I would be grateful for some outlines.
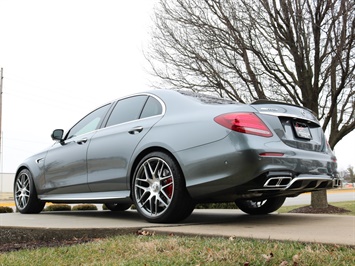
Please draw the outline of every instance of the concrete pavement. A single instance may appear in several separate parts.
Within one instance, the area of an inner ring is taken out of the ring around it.
[[[196,235],[252,238],[261,239],[290,240],[355,246],[355,216],[310,214],[282,214],[274,213],[269,215],[257,216],[247,215],[238,210],[195,210],[189,218],[179,224],[154,224],[148,223],[140,217],[136,211],[116,212],[98,210],[98,211],[43,212],[35,215],[23,215],[18,213],[0,214],[0,245],[14,239],[25,242],[37,239],[68,239],[86,237],[99,237],[136,232],[140,230],[164,234]],[[353,198],[354,190],[331,190],[327,193],[345,193]],[[0,206],[14,206],[13,200],[0,200]]]
[[[153,224],[145,222],[134,210],[118,213],[107,211],[45,212],[33,215],[23,215],[18,213],[0,214],[0,244],[5,243],[11,239],[19,239],[19,241],[27,241],[37,239],[50,239],[92,237],[99,237],[136,232],[140,230],[162,234],[193,235],[252,238],[259,239],[291,240],[309,242],[336,244],[355,246],[355,216],[326,215],[312,214],[280,214],[274,213],[269,215],[255,216],[247,215],[238,210],[195,210],[191,216],[180,224]]]
[[[260,216],[252,216],[239,213],[240,214],[231,213],[226,210],[217,210],[213,212],[205,210],[207,212],[197,212],[195,218],[210,217],[212,214],[216,219],[219,214],[226,215],[230,215],[230,217],[222,222],[215,222],[207,224],[203,223],[191,225],[162,227],[154,228],[155,233],[203,235],[210,236],[237,237],[259,239],[286,240],[319,243],[338,244],[355,246],[355,216],[328,215],[312,214],[275,214]]]

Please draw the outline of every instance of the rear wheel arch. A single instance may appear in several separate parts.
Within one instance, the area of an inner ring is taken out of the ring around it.
[[[182,171],[175,157],[171,153],[153,149],[142,158],[131,171],[134,171],[131,186],[131,195],[134,203],[140,215],[150,222],[163,222],[168,223],[181,221],[191,214],[195,206],[194,202],[190,197],[186,188],[186,182]]]
[[[175,162],[179,168],[179,169],[183,175],[185,184],[185,188],[186,186],[186,182],[183,170],[182,169],[179,162],[173,154],[168,150],[162,147],[157,146],[155,147],[151,147],[144,150],[136,157],[130,169],[129,177],[130,179],[129,183],[130,189],[132,186],[132,182],[135,170],[141,160],[147,155],[153,152],[161,152],[166,154],[170,156]]]

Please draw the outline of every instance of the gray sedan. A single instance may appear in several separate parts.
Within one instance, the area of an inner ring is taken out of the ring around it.
[[[26,159],[18,168],[14,184],[14,196],[17,209],[22,213],[38,213],[42,211],[46,202],[63,203],[104,203],[111,211],[124,211],[134,204],[140,215],[150,222],[178,222],[189,216],[197,203],[226,202],[235,202],[242,211],[251,214],[267,214],[280,208],[287,197],[294,197],[304,192],[333,188],[340,185],[336,169],[336,159],[328,145],[319,123],[314,115],[305,108],[279,102],[259,101],[246,105],[202,94],[164,90],[155,90],[128,96],[103,105],[87,115],[66,132],[61,129],[54,130],[51,137],[56,142],[49,148]]]

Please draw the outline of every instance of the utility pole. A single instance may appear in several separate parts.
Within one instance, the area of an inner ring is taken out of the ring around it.
[[[1,164],[2,154],[2,99],[3,89],[2,91],[3,83],[3,68],[1,68],[0,77],[0,162]]]
[[[2,99],[3,89],[2,91],[3,83],[3,68],[1,68],[0,79],[0,161],[2,157]]]
[[[4,192],[3,191],[3,175],[2,170],[3,172],[2,163],[2,155],[3,157],[2,150],[2,114],[2,99],[3,89],[2,91],[3,83],[3,68],[1,68],[0,73],[0,175],[1,181],[0,186],[1,184],[0,193]]]

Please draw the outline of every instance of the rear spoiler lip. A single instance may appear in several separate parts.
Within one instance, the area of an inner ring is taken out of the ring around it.
[[[279,101],[275,101],[269,100],[261,99],[256,101],[255,101],[251,103],[251,105],[266,104],[274,104],[285,105],[297,107],[302,108],[310,112],[314,113],[313,111],[305,107],[298,105],[290,103],[283,102]]]
[[[281,105],[285,105],[289,106],[296,107],[303,109],[309,112],[313,115],[314,119],[312,119],[312,123],[313,122],[320,126],[320,122],[316,119],[316,114],[311,110],[305,107],[289,103],[284,102],[276,101],[261,99],[262,100],[258,100],[250,104],[251,105],[261,105],[266,104],[266,105],[270,104],[270,105],[274,104]],[[258,111],[261,113],[273,115],[285,116],[285,115],[281,113],[277,113]],[[297,118],[304,119],[304,118],[294,115],[290,115],[294,118]]]

